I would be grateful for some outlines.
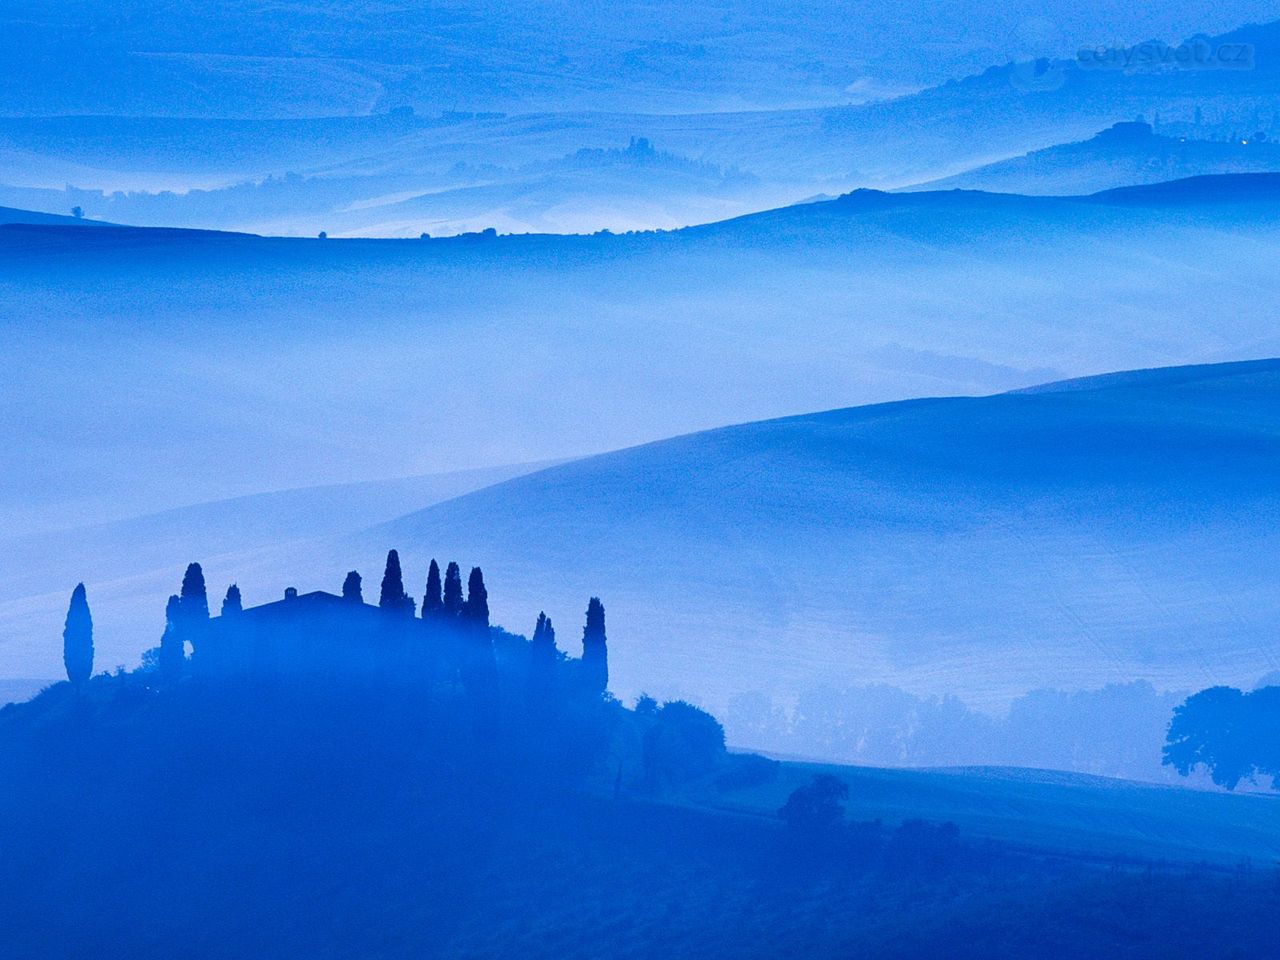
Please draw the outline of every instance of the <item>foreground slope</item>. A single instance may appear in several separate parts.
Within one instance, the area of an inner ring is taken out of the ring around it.
[[[716,706],[753,688],[784,697],[820,683],[890,682],[916,693],[955,694],[980,705],[997,706],[1034,686],[1083,687],[1142,677],[1173,688],[1251,681],[1280,664],[1271,629],[1280,613],[1280,592],[1272,574],[1280,547],[1275,481],[1280,472],[1280,360],[1131,373],[982,398],[935,399],[869,406],[710,431],[604,455],[523,477],[417,513],[371,532],[364,540],[400,543],[415,563],[439,549],[477,555],[509,585],[494,607],[517,624],[532,602],[515,583],[549,584],[557,618],[569,614],[586,581],[607,598],[628,631],[613,672],[616,691],[694,691]]]
[[[1111,956],[1211,958],[1264,953],[1273,934],[1256,920],[1277,908],[1273,870],[1239,863],[1240,855],[1272,859],[1278,845],[1272,798],[1212,795],[1040,774],[988,772],[919,773],[830,768],[852,787],[847,822],[817,830],[787,829],[775,814],[775,801],[814,769],[718,755],[697,779],[651,791],[637,778],[643,717],[606,703],[502,722],[497,740],[478,735],[464,702],[428,696],[408,678],[330,685],[315,677],[166,680],[141,673],[95,679],[75,693],[64,683],[31,704],[0,711],[0,904],[6,949],[19,956],[103,956],[105,950],[134,957],[421,957],[774,957],[795,952],[814,957],[970,958]],[[581,750],[598,751],[609,728],[619,733],[601,770],[582,766]]]

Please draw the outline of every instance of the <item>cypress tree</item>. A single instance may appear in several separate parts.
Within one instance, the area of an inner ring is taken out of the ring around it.
[[[422,606],[422,619],[427,619],[435,616],[441,611],[443,606],[441,577],[437,561],[433,558],[430,563],[425,593]]]
[[[191,563],[186,570],[182,583],[180,594],[182,618],[186,623],[198,629],[199,622],[209,620],[209,610],[205,580],[200,563]]]
[[[490,613],[487,598],[487,590],[484,584],[482,570],[478,567],[473,567],[470,573],[468,583],[468,594],[464,609],[465,618],[488,636],[489,620]]]
[[[463,597],[459,565],[455,562],[450,562],[447,567],[443,589],[442,607],[445,614],[451,616],[456,616],[462,614],[463,604]]]
[[[348,572],[342,586],[342,595],[343,599],[353,603],[363,603],[362,586],[362,579],[358,572],[353,570]]]
[[[384,610],[396,614],[404,613],[411,601],[405,592],[403,584],[403,579],[398,552],[393,548],[388,554],[383,580],[382,578],[379,607]]]
[[[593,597],[589,600],[583,637],[583,651],[581,663],[583,682],[587,689],[595,693],[603,693],[608,685],[607,644],[605,626],[605,610],[599,598]]]
[[[185,649],[183,631],[186,614],[183,600],[176,594],[169,598],[166,608],[166,625],[160,644],[159,666],[162,676],[167,680],[177,680],[181,675],[185,659]]]
[[[554,630],[551,620],[541,611],[535,627],[530,649],[530,672],[529,677],[530,691],[535,701],[545,700],[550,693],[554,682],[554,673],[557,655]]]
[[[225,598],[222,602],[220,612],[222,617],[234,616],[242,612],[242,598],[237,584],[233,584],[228,587]]]
[[[63,636],[64,646],[64,664],[69,681],[78,689],[91,676],[94,656],[92,619],[84,586],[81,582],[73,591],[65,621]]]
[[[497,718],[497,692],[498,683],[496,661],[490,632],[487,593],[480,568],[476,567],[471,570],[468,583],[468,596],[460,614],[464,648],[461,673],[463,682],[472,699],[478,722],[478,732],[482,739],[489,739],[494,735]]]

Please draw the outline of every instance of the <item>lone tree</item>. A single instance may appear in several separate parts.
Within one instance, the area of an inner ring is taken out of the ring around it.
[[[603,693],[608,687],[607,643],[605,628],[605,613],[603,605],[599,598],[593,597],[589,600],[583,637],[583,651],[581,663],[581,672],[584,685],[592,692]]]
[[[183,600],[175,594],[169,598],[166,608],[166,626],[160,642],[159,659],[159,667],[162,677],[167,680],[177,680],[181,676],[186,659],[183,621],[186,615]]]
[[[381,584],[379,608],[391,613],[412,615],[412,601],[404,590],[400,561],[396,550],[392,549],[388,553],[384,575]]]
[[[234,616],[242,612],[243,608],[241,593],[237,584],[230,585],[222,602],[220,612],[222,617]]]
[[[1250,692],[1219,686],[1196,693],[1175,709],[1163,754],[1163,762],[1185,776],[1201,765],[1208,770],[1214,783],[1231,790],[1243,780],[1252,781],[1260,774],[1272,777],[1272,786],[1280,790],[1280,745],[1275,734],[1280,727],[1280,687],[1267,686]]]
[[[63,633],[64,647],[64,663],[69,681],[78,689],[91,677],[94,653],[92,620],[84,585],[80,583],[76,586],[71,596]]]
[[[844,817],[843,801],[848,798],[849,790],[845,782],[829,774],[819,774],[814,776],[810,783],[794,790],[777,813],[791,828],[807,833],[825,833],[839,827]]]
[[[353,570],[347,573],[342,588],[342,596],[344,600],[355,603],[363,603],[362,586],[362,579],[359,573]]]
[[[463,597],[459,565],[455,562],[450,562],[447,566],[443,588],[442,608],[445,614],[451,616],[457,616],[462,613],[463,605]]]
[[[421,613],[424,620],[435,617],[440,613],[443,607],[441,575],[437,561],[433,558],[430,563]]]

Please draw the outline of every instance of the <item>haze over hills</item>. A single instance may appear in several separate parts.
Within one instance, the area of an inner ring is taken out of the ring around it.
[[[867,192],[674,233],[607,237],[520,237],[390,242],[274,240],[230,235],[118,229],[0,228],[0,293],[13,368],[2,385],[7,442],[0,503],[10,524],[69,526],[266,491],[575,456],[741,420],[919,395],[992,392],[1067,376],[1142,366],[1247,357],[1280,352],[1266,297],[1275,276],[1276,204],[1264,179],[1186,184],[1142,205],[1140,192],[1087,201],[955,193],[889,195]],[[1221,293],[1210,325],[1200,292],[1210,280]],[[38,385],[73,379],[75,387],[46,397]],[[444,412],[460,396],[468,397],[468,417]],[[680,403],[653,405],[654,394],[681,397]]]
[[[678,227],[864,186],[892,189],[935,180],[1086,137],[1140,115],[1159,120],[1163,131],[1196,139],[1235,139],[1263,132],[1280,139],[1275,104],[1280,96],[1280,28],[1273,22],[1174,45],[1110,46],[1123,31],[1077,41],[1086,53],[1073,56],[1074,46],[1002,55],[993,49],[956,79],[900,97],[855,104],[840,96],[713,112],[689,92],[696,74],[676,73],[654,104],[619,106],[596,94],[589,105],[555,97],[497,109],[483,98],[452,102],[393,97],[345,116],[262,112],[212,116],[199,110],[133,110],[143,116],[12,116],[0,119],[0,203],[62,214],[79,205],[91,216],[123,222],[305,235],[415,236],[480,230],[586,231]],[[638,137],[680,163],[681,169],[632,162],[625,150]],[[1126,185],[1129,167],[1112,167],[1109,180],[1095,164],[1093,177],[1076,182],[1091,189]],[[611,170],[584,169],[576,160],[582,150],[622,154]],[[290,61],[279,57],[254,64],[269,72]],[[1204,23],[1174,37],[1213,29]],[[1215,172],[1191,164],[1185,174]],[[182,57],[147,60],[172,66]]]
[[[1109,128],[1086,141],[1052,147],[928,183],[912,189],[967,189],[1035,195],[1074,195],[1092,193],[1125,185],[1152,184],[1208,175],[1280,172],[1280,142],[1250,139],[1252,134],[1228,140],[1199,140],[1156,133],[1148,123],[1126,122]]]
[[[1280,664],[1272,627],[1280,611],[1280,593],[1270,573],[1280,556],[1280,523],[1272,489],[1280,467],[1280,360],[1145,372],[982,398],[909,401],[725,428],[583,460],[499,484],[370,531],[345,549],[395,542],[410,564],[423,565],[429,553],[476,555],[510,587],[492,601],[497,618],[518,623],[533,601],[518,585],[537,582],[559,616],[570,612],[588,580],[605,596],[628,641],[619,645],[613,673],[619,693],[696,694],[718,708],[736,694],[756,689],[794,696],[813,684],[891,683],[915,693],[951,694],[993,709],[1032,687],[1082,688],[1143,677],[1165,688],[1245,683]]]
[[[15,226],[0,228],[0,291],[12,368],[2,384],[7,437],[0,505],[12,530],[78,525],[266,491],[577,456],[742,420],[920,395],[984,393],[1104,370],[1280,354],[1268,303],[1275,284],[1277,213],[1273,180],[1208,180],[1082,200],[948,193],[862,193],[673,233],[628,236],[464,238],[434,241],[285,240],[191,232]],[[1200,294],[1208,282],[1219,292],[1210,308]],[[47,396],[49,382],[75,386]],[[468,415],[448,411],[465,396]]]
[[[570,624],[590,591],[606,596],[619,642],[613,660],[613,689],[620,694],[685,695],[721,710],[738,695],[763,690],[780,705],[818,685],[892,684],[916,695],[949,694],[995,713],[1032,688],[1086,689],[1145,677],[1159,689],[1193,689],[1218,683],[1245,685],[1280,665],[1271,634],[1280,599],[1269,572],[1280,542],[1273,488],[1280,462],[1280,360],[1131,372],[979,398],[932,399],[876,405],[713,430],[581,460],[502,482],[356,534],[358,512],[325,528],[283,516],[259,549],[235,551],[230,540],[255,522],[228,504],[218,522],[187,530],[179,513],[157,526],[185,548],[208,541],[211,590],[235,579],[254,603],[278,597],[301,566],[330,590],[348,569],[374,570],[388,544],[398,546],[411,584],[433,556],[464,556],[505,585],[489,597],[496,622],[520,631],[540,608]],[[85,534],[24,553],[24,575],[38,583],[87,576],[104,651],[122,661],[154,643],[151,610],[171,590],[184,557],[163,568],[164,539],[139,537],[156,521],[97,531],[95,562],[104,571],[119,562],[123,577],[58,569]],[[29,638],[56,634],[66,591],[35,594],[11,581],[1,624],[7,670],[32,675],[50,667]],[[157,556],[131,573],[128,558],[141,548]]]
[[[6,87],[0,111],[12,115],[88,114],[267,118],[360,114],[403,103],[425,108],[535,111],[597,109],[660,113],[826,104],[936,84],[1007,60],[1071,55],[1079,45],[1160,38],[1173,43],[1198,31],[1216,33],[1275,14],[1259,0],[1241,0],[1210,10],[1186,0],[1140,9],[1121,3],[1093,4],[1087,12],[1065,2],[985,5],[968,2],[948,7],[875,3],[854,8],[824,0],[789,0],[780,4],[737,3],[708,7],[635,1],[603,8],[546,0],[521,0],[498,7],[466,0],[443,7],[347,0],[327,5],[323,14],[298,0],[266,6],[237,0],[101,7],[78,0],[53,0],[37,12],[10,0],[0,8],[5,58],[27,81]]]
[[[615,0],[0,0],[0,935],[0,954],[57,958],[345,960],[424,957],[679,960],[874,957],[880,960],[1220,960],[1272,956],[1280,901],[1280,324],[1280,15],[1272,3],[858,0]]]

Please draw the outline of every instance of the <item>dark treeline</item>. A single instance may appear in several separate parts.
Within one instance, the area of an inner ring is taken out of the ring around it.
[[[326,709],[334,702],[365,703],[370,710],[402,712],[402,720],[376,735],[395,745],[398,730],[432,731],[400,744],[405,749],[442,751],[456,758],[502,755],[505,763],[527,765],[522,776],[566,785],[585,776],[610,776],[613,790],[653,795],[710,772],[726,755],[723,730],[713,717],[687,704],[644,701],[638,711],[625,710],[608,692],[608,646],[604,604],[595,596],[587,601],[580,659],[559,649],[551,619],[540,612],[530,640],[491,624],[487,587],[481,568],[473,567],[464,581],[459,563],[430,561],[421,604],[409,593],[397,550],[388,552],[375,605],[364,602],[364,578],[356,571],[348,572],[339,593],[286,591],[282,600],[245,608],[238,583],[229,585],[215,617],[202,567],[191,562],[166,606],[159,645],[144,652],[139,670],[92,678],[93,628],[86,590],[78,585],[71,599],[63,638],[69,690],[53,688],[19,711],[18,717],[43,717],[46,711],[92,714],[106,705],[142,709],[197,699],[212,712],[220,700],[237,703],[235,714],[246,717],[261,699],[292,701],[296,715],[274,717],[274,724],[304,723],[309,708]]]

